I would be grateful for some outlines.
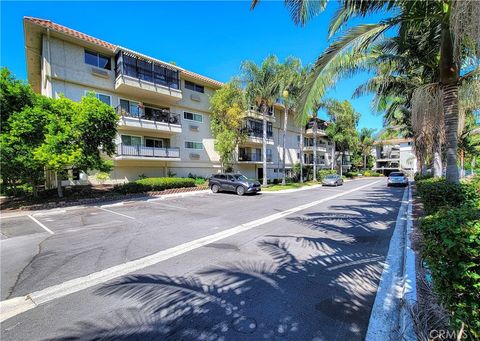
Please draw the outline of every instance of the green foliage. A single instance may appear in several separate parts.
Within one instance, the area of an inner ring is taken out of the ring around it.
[[[360,116],[359,112],[356,112],[349,101],[327,100],[322,106],[326,109],[331,121],[326,128],[326,133],[335,143],[336,149],[342,153],[346,151],[354,152],[358,149],[359,141],[358,133],[356,129]]]
[[[9,70],[3,67],[0,71],[0,112],[1,116],[0,123],[3,131],[5,131],[7,122],[10,116],[14,113],[24,110],[24,108],[33,106],[36,100],[36,96],[29,85],[19,80],[16,80]]]
[[[237,82],[233,81],[224,85],[211,96],[210,101],[212,113],[211,116],[211,128],[213,136],[215,139],[215,148],[219,155],[224,168],[229,168],[233,160],[235,150],[238,144],[243,139],[243,135],[241,131],[241,127],[243,116],[246,106],[245,97]]]
[[[424,246],[422,254],[431,271],[434,287],[443,305],[452,313],[451,320],[454,327],[459,330],[463,321],[467,334],[473,339],[480,339],[480,208],[474,208],[466,206],[459,208],[448,207],[448,210],[442,210],[421,220],[420,228],[423,234]]]
[[[320,183],[327,175],[336,174],[338,173],[334,170],[330,170],[322,169],[324,170],[319,170],[317,173],[317,179]]]
[[[442,178],[432,178],[430,179],[420,180],[416,182],[417,191],[421,201],[427,214],[433,214],[443,208],[450,209],[462,206],[466,206],[475,207],[480,201],[480,193],[473,183],[461,183],[457,184],[448,182]]]
[[[383,174],[369,170],[367,170],[362,173],[364,175],[362,176],[369,177],[379,177],[383,176]]]
[[[95,176],[96,180],[103,184],[106,181],[110,179],[109,173],[105,172],[97,172]]]
[[[195,185],[200,186],[204,185],[206,183],[206,179],[202,178],[196,178],[195,181]]]
[[[180,188],[195,187],[195,180],[190,178],[179,178],[166,177],[162,178],[147,178],[141,179],[136,181],[114,186],[114,191],[124,194],[131,193],[139,193],[151,191],[160,191],[168,189],[176,188]]]
[[[433,178],[433,174],[426,174],[416,173],[414,176],[414,180],[417,181],[429,179]]]
[[[361,173],[359,172],[349,171],[351,172],[347,172],[345,175],[346,178],[352,178],[356,177]]]

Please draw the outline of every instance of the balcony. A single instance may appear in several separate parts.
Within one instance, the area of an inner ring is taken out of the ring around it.
[[[249,151],[240,151],[238,157],[238,161],[241,162],[251,162],[255,163],[258,162],[262,162],[262,154],[257,152]],[[267,154],[267,162],[272,162],[272,155]]]
[[[326,152],[327,150],[327,145],[325,144],[317,144],[316,149],[318,151],[322,152]],[[313,145],[305,144],[304,145],[303,150],[306,152],[312,151],[312,153],[314,149]]]
[[[115,91],[132,96],[154,100],[161,100],[169,102],[176,102],[182,99],[182,93],[180,86],[179,70],[173,67],[134,54],[126,51],[120,51],[116,56],[116,71]]]
[[[172,113],[167,110],[147,107],[143,108],[139,107],[130,108],[128,109],[120,105],[115,108],[117,113],[121,118],[120,125],[137,129],[145,129],[158,132],[159,131],[173,133],[181,133],[182,129],[180,121],[180,115]]]
[[[263,115],[256,106],[251,106],[245,113],[245,117],[248,117],[253,118],[257,120],[263,120]],[[271,107],[273,108],[269,108],[268,114],[266,116],[267,121],[270,122],[275,122],[275,118],[273,106]]]
[[[141,146],[141,145],[132,146],[121,143],[116,145],[116,160],[127,160],[131,159],[142,160],[161,160],[180,161],[180,149],[175,147],[163,148]]]

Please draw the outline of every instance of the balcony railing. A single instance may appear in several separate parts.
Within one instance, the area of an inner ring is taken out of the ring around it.
[[[247,136],[252,137],[263,138],[263,129],[247,128],[245,127],[241,129],[241,132],[246,134]],[[267,138],[272,138],[273,134],[273,132],[268,130],[267,131]]]
[[[120,51],[116,57],[116,77],[122,76],[124,75],[167,87],[176,89],[180,89],[179,71],[172,67],[139,57],[131,53],[124,51]]]
[[[180,149],[177,147],[162,148],[141,146],[139,145],[135,146],[127,145],[121,143],[117,145],[117,156],[132,156],[136,157],[157,158],[180,158]]]
[[[170,112],[166,110],[157,109],[147,110],[140,108],[138,108],[138,112],[132,113],[127,110],[119,105],[115,108],[118,115],[153,121],[155,122],[159,122],[163,123],[180,125],[180,115]]]
[[[238,157],[238,161],[260,162],[262,162],[262,155],[258,153],[252,152],[241,152]],[[272,156],[267,154],[267,162],[272,162]]]

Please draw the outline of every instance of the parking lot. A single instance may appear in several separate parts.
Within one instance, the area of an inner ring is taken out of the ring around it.
[[[386,188],[384,181],[372,180],[358,180],[337,188],[319,188],[289,193],[269,193],[240,197],[233,194],[198,194],[193,196],[131,201],[106,205],[59,209],[1,219],[1,255],[2,261],[1,299],[4,300],[50,290],[66,283],[81,281],[87,276],[99,277],[98,282],[46,302],[36,308],[10,318],[2,324],[2,338],[20,340],[35,335],[35,326],[48,324],[52,333],[45,337],[54,338],[67,335],[65,329],[83,321],[102,319],[112,303],[118,309],[131,309],[131,303],[118,298],[98,296],[95,291],[105,283],[100,280],[107,271],[127,271],[122,267],[130,266],[134,273],[167,276],[169,282],[194,278],[218,287],[214,273],[204,273],[205,269],[222,265],[225,271],[240,267],[243,273],[262,277],[273,286],[270,291],[260,283],[247,285],[256,298],[263,293],[275,301],[281,276],[287,280],[285,289],[297,292],[300,306],[310,309],[309,295],[315,298],[320,319],[285,324],[304,324],[305,331],[291,331],[290,338],[333,333],[333,326],[320,330],[316,324],[335,315],[335,323],[354,324],[355,328],[342,335],[360,339],[364,332],[380,271],[404,188]],[[277,318],[299,319],[303,312],[295,308],[291,315],[284,316],[281,302],[291,304],[295,297],[292,291],[280,302],[263,302],[264,307],[246,307],[254,302],[247,299],[237,307],[255,315],[255,330],[266,334],[276,322],[266,316],[271,313]],[[196,312],[189,322],[198,324],[200,329],[218,332],[218,321],[212,326]],[[355,308],[345,301],[351,295],[358,296],[358,289],[365,292]],[[175,325],[175,333],[185,331],[187,320],[181,318]],[[333,299],[340,299],[343,309],[325,309],[333,304]],[[15,327],[27,320],[36,322],[25,330]],[[315,294],[307,283],[312,281],[321,286]],[[232,284],[224,271],[225,291]],[[352,262],[361,265],[362,269],[348,269]],[[45,309],[56,313],[52,316],[44,316]],[[224,318],[217,312],[212,321]],[[241,321],[237,329],[249,328]],[[319,293],[325,302],[318,306]],[[230,328],[224,334],[237,333]],[[325,282],[315,282],[326,275]],[[332,293],[342,291],[341,298]],[[196,302],[200,308],[206,302]],[[308,273],[299,269],[309,267]],[[91,305],[99,308],[92,312]],[[326,279],[334,275],[335,281]],[[69,309],[74,303],[75,311]]]

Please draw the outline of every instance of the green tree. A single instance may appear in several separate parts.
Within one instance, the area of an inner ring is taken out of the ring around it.
[[[341,160],[340,163],[340,176],[343,172],[343,161],[345,156],[345,152],[349,151],[352,155],[358,147],[359,142],[357,130],[357,127],[360,116],[359,112],[356,112],[349,101],[328,100],[323,103],[323,107],[325,108],[330,119],[330,121],[326,128],[326,132],[330,139],[332,139],[335,145],[336,150],[339,151]]]
[[[276,101],[281,95],[281,84],[278,60],[276,56],[269,56],[264,60],[260,66],[251,61],[244,61],[241,66],[241,78],[244,84],[249,104],[256,105],[262,115],[263,121],[262,153],[263,173],[263,186],[267,186],[267,179],[268,175],[267,168],[267,115],[270,107],[272,107]]]
[[[374,143],[374,139],[373,135],[376,129],[366,128],[365,127],[360,130],[359,137],[359,146],[361,155],[363,159],[363,169],[367,169],[367,162],[368,158],[371,154],[371,151]]]
[[[280,89],[282,89],[282,93],[284,108],[283,133],[282,144],[283,155],[282,156],[282,168],[283,170],[282,185],[286,185],[286,140],[288,120],[288,116],[289,112],[296,113],[296,103],[300,97],[307,71],[302,65],[300,59],[292,57],[290,57],[279,67],[279,79],[281,82]],[[302,144],[300,144],[300,154],[303,154],[302,148]]]
[[[63,196],[60,174],[70,167],[86,172],[92,169],[97,169],[101,171],[108,170],[110,164],[102,158],[102,152],[111,157],[115,151],[114,141],[118,120],[113,108],[98,100],[91,92],[78,103],[64,97],[54,100],[48,115],[48,122],[45,129],[45,137],[43,142],[34,152],[35,159],[44,165],[46,169],[57,173],[57,185],[59,198]]]
[[[7,122],[9,118],[13,113],[22,111],[26,107],[33,107],[36,97],[36,96],[29,85],[15,78],[7,68],[1,68],[0,73],[0,124],[3,131],[7,130]]]
[[[233,161],[235,151],[237,147],[244,139],[244,135],[241,131],[241,126],[246,108],[245,96],[237,81],[235,80],[224,85],[212,95],[210,99],[211,109],[211,128],[213,136],[216,140],[215,145],[215,149],[219,154],[223,169],[230,169]]]
[[[480,48],[480,2],[447,0],[439,1],[423,1],[393,0],[385,1],[343,0],[330,25],[329,32],[330,37],[336,35],[348,22],[383,9],[392,16],[375,24],[364,24],[352,27],[334,41],[318,59],[308,79],[300,106],[307,110],[327,87],[333,84],[339,76],[351,73],[352,69],[357,68],[358,59],[351,57],[359,55],[384,39],[384,33],[398,27],[398,35],[403,41],[407,36],[408,28],[427,25],[428,31],[424,38],[437,42],[435,53],[437,57],[436,67],[438,71],[444,117],[447,162],[446,177],[449,182],[459,182],[457,162],[457,140],[459,117],[459,103],[460,63],[463,57],[478,55]],[[328,1],[304,0],[302,1],[285,1],[296,24],[303,25],[310,19],[322,12]],[[260,1],[252,0],[252,9]],[[385,45],[387,51],[391,46]]]
[[[0,143],[1,155],[0,164],[2,171],[2,180],[6,186],[14,190],[17,185],[23,183],[27,183],[32,187],[33,195],[37,196],[37,187],[44,182],[44,168],[42,163],[34,157],[34,151],[43,143],[45,136],[45,128],[48,121],[48,112],[52,101],[39,95],[33,106],[25,106],[22,111],[10,113],[5,125],[6,128],[0,136]]]

